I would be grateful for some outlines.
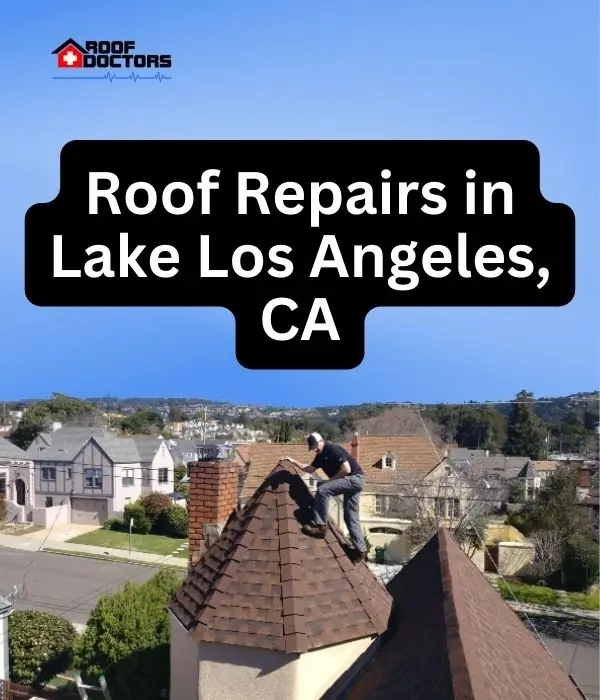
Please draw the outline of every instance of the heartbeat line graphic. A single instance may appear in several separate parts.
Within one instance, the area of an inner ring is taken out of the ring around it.
[[[84,76],[80,75],[70,76],[53,76],[53,79],[58,80],[104,80],[111,83],[115,81],[132,81],[132,82],[153,80],[161,83],[166,80],[170,80],[173,78],[159,72],[151,75],[141,75],[138,73],[132,71],[130,74],[122,76],[116,74],[109,71],[102,75],[88,75]]]

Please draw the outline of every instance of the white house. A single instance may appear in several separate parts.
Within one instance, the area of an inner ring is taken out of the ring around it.
[[[27,457],[34,463],[34,505],[38,508],[60,508],[55,517],[58,522],[70,522],[79,524],[100,525],[108,518],[121,516],[126,505],[135,501],[144,493],[154,490],[169,492],[174,480],[174,462],[164,440],[145,436],[121,437],[102,429],[63,427],[53,432],[40,434],[28,448]]]
[[[34,474],[33,463],[27,458],[27,454],[21,449],[4,438],[0,438],[0,497],[5,498],[6,512],[5,520],[9,522],[23,522],[28,519],[34,504]]]

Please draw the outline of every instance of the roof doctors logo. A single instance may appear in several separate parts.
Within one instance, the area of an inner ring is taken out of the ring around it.
[[[57,67],[63,73],[52,77],[56,80],[102,80],[110,82],[127,80],[132,82],[153,80],[159,82],[172,78],[160,71],[172,68],[172,56],[168,54],[150,54],[136,52],[136,42],[129,40],[103,40],[87,41],[82,45],[70,38],[57,47],[51,54],[56,55]]]

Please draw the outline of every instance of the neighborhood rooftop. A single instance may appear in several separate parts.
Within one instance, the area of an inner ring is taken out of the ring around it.
[[[443,459],[427,436],[405,436],[361,436],[343,445],[349,452],[354,453],[365,472],[366,480],[366,493],[374,486],[379,492],[400,483],[404,484],[418,481],[436,467]],[[305,463],[311,462],[311,457],[304,442],[283,444],[273,443],[264,443],[245,446],[238,448],[238,454],[248,467],[248,471],[244,485],[244,494],[249,495],[259,486],[273,468],[273,464],[286,455]],[[395,459],[394,469],[383,469],[382,461],[388,454]]]
[[[91,437],[111,460],[117,463],[125,464],[151,461],[154,455],[160,446],[161,442],[157,437],[145,436],[120,437],[102,428],[88,427],[63,427],[51,433],[41,433],[36,440],[31,444],[26,453],[28,459],[36,461],[46,461],[69,462],[74,458],[88,441]]]

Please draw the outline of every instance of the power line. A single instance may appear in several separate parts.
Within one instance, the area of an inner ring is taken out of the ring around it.
[[[376,483],[372,485],[396,489],[407,489],[413,493],[387,493],[383,490],[378,492],[364,491],[368,495],[394,496],[400,499],[434,500],[443,495],[451,498],[453,489],[461,494],[472,492],[486,493],[495,492],[501,492],[508,488],[510,483],[523,477],[508,477],[493,471],[481,471],[474,475],[474,483],[461,482],[460,487],[456,485],[462,475],[455,471],[452,476],[447,475],[434,482],[425,482],[426,478],[435,467],[412,482],[394,481],[384,484]],[[110,475],[116,480],[141,481],[150,487],[169,485],[175,486],[182,483],[175,478],[153,484],[143,475],[126,476],[120,475]],[[58,474],[66,474],[68,480],[72,480],[75,471],[71,468],[51,467],[44,467],[35,464],[31,469],[35,470],[46,469],[52,469]],[[46,496],[77,496],[73,489],[62,491],[49,491],[38,489],[35,494]],[[497,503],[503,499],[499,497],[473,498],[478,503]],[[101,496],[109,498],[115,495],[104,492],[100,487],[94,494],[80,494],[83,496]],[[417,491],[421,489],[430,490],[434,488],[440,489],[440,495],[430,495]],[[153,472],[160,471],[162,468],[148,470]],[[185,492],[180,492],[184,498],[188,496]],[[101,471],[102,467],[90,468]],[[126,490],[129,486],[125,485],[120,487]],[[536,501],[522,501],[522,503],[530,503]],[[79,477],[83,472],[76,472]],[[56,479],[47,481],[53,483]],[[467,471],[466,476],[470,477]],[[13,483],[15,479],[8,483]]]
[[[24,595],[26,595],[26,579],[36,559],[36,555],[41,551],[52,533],[54,528],[58,521],[59,516],[65,503],[61,503],[51,526],[37,550],[34,553],[23,575],[21,582],[17,588],[17,586],[12,590],[18,590],[19,587],[22,590]]]
[[[478,541],[479,547],[487,553],[489,559],[493,564],[497,574],[501,579],[516,605],[521,605],[510,585],[500,570],[498,565],[494,558],[490,553],[483,536],[473,519],[469,517],[469,521]],[[554,657],[531,619],[523,608],[519,611],[523,614],[531,630],[551,657],[554,659]],[[419,412],[419,417],[430,441],[433,447],[437,450],[434,442]]]

